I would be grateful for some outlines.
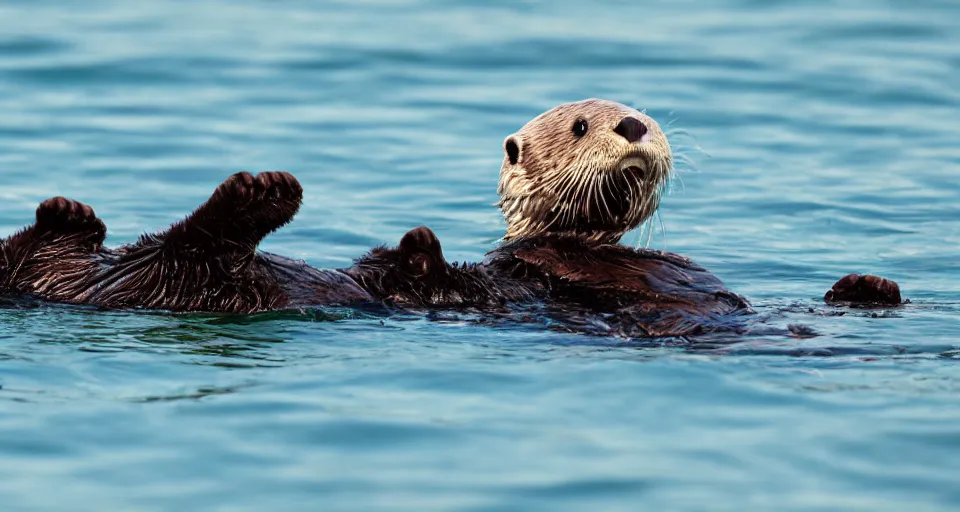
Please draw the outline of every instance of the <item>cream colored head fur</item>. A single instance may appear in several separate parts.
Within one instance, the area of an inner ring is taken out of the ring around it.
[[[649,219],[658,210],[660,198],[672,172],[672,155],[666,136],[652,118],[636,110],[612,101],[589,99],[558,106],[538,116],[504,141],[505,158],[501,168],[498,190],[500,207],[507,223],[506,240],[545,234],[574,236],[598,243],[615,243],[627,232]]]

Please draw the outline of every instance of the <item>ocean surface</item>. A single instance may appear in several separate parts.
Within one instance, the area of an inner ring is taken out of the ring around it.
[[[294,222],[267,239],[262,248],[334,268],[422,223],[438,233],[448,259],[475,261],[494,246],[505,227],[495,205],[502,140],[534,116],[562,102],[602,96],[645,110],[668,129],[679,167],[648,246],[690,256],[751,300],[772,327],[802,322],[821,334],[807,339],[758,335],[712,350],[567,334],[526,326],[489,327],[412,316],[388,317],[338,310],[239,317],[108,312],[86,308],[6,303],[0,309],[0,510],[25,510],[407,510],[922,511],[960,510],[960,5],[954,1],[665,1],[661,2],[368,0],[343,2],[47,0],[6,0],[0,2],[0,223],[3,236],[30,222],[39,201],[63,194],[92,204],[109,227],[109,244],[127,243],[186,215],[232,172],[282,169],[295,173],[305,187],[305,204]],[[897,280],[911,305],[880,311],[831,310],[820,299],[836,279],[850,272],[872,272]],[[647,236],[631,232],[626,243],[644,243]]]

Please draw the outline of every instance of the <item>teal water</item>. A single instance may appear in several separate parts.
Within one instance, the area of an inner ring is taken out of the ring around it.
[[[379,318],[348,311],[230,317],[111,313],[57,306],[5,305],[0,311],[0,502],[2,510],[812,510],[915,511],[960,509],[960,264],[960,4],[950,1],[757,2],[752,0],[644,2],[367,1],[359,2],[155,1],[0,1],[0,227],[5,235],[30,221],[37,202],[60,193],[91,203],[108,225],[110,242],[120,244],[179,219],[235,170],[289,169],[305,186],[306,203],[294,223],[269,238],[264,248],[332,268],[423,223],[437,231],[449,259],[479,260],[503,232],[495,195],[503,139],[535,115],[559,103],[595,95],[645,109],[669,129],[681,168],[650,245],[693,257],[755,303],[775,327],[801,321],[822,334],[806,340],[756,336],[713,352],[645,345],[517,327],[496,328],[418,318]],[[857,270],[896,278],[913,304],[894,311],[826,316],[808,313],[835,279]]]

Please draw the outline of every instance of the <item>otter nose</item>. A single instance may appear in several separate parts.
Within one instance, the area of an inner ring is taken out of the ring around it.
[[[624,117],[614,129],[616,133],[625,138],[628,142],[632,143],[640,140],[645,133],[647,133],[647,127],[640,121],[632,117]]]

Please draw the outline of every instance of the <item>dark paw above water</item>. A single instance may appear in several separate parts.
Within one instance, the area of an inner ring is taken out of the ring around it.
[[[837,281],[824,297],[825,301],[832,304],[839,303],[847,303],[855,305],[898,305],[903,303],[898,284],[891,280],[878,276],[866,274],[850,274]]]
[[[302,188],[298,180],[291,173],[279,171],[273,171],[259,173],[255,178],[264,199],[295,200],[299,200],[302,195]]]
[[[397,247],[404,259],[401,264],[408,273],[417,276],[424,276],[445,268],[445,263],[440,242],[434,232],[425,226],[421,226],[406,233]]]
[[[67,228],[94,225],[100,222],[92,207],[81,202],[69,199],[61,196],[57,196],[43,201],[36,210],[36,221],[39,226],[60,230]]]
[[[299,201],[302,195],[302,188],[297,179],[291,173],[276,171],[259,173],[255,176],[248,172],[242,172],[232,175],[219,186],[214,196],[229,198],[233,202],[243,204],[268,200],[286,200]]]

